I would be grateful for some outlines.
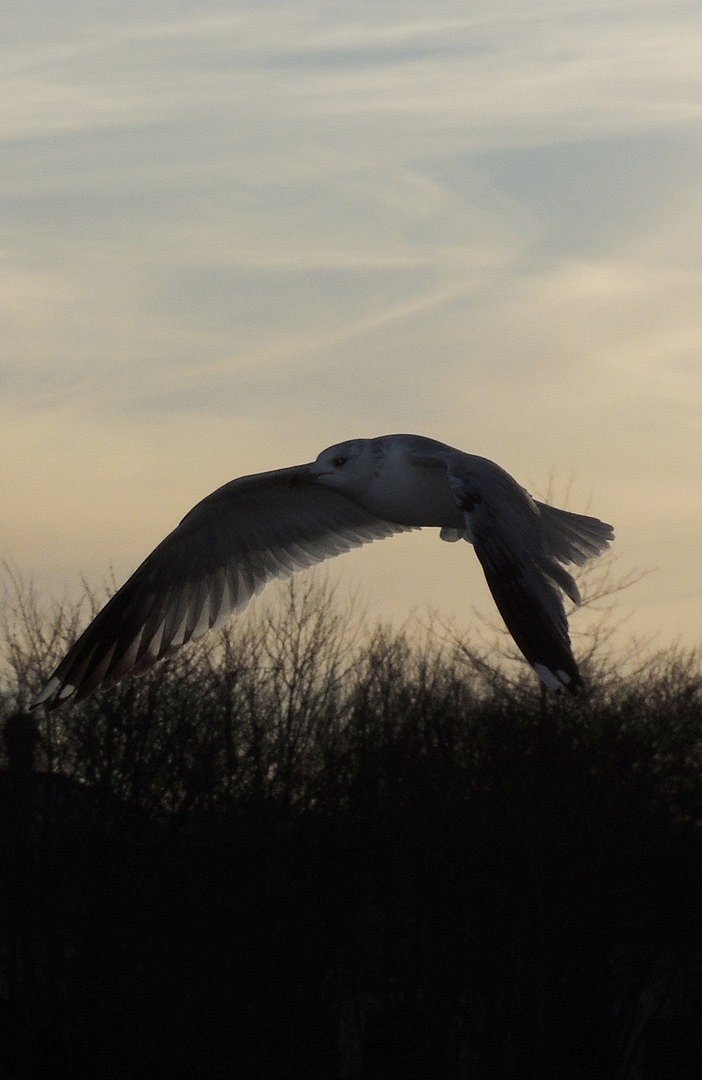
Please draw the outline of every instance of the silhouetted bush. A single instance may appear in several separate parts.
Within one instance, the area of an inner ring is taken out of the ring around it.
[[[6,635],[8,665],[0,702],[11,745],[0,785],[0,852],[2,856],[3,1076],[35,1080],[79,1072],[98,1078],[202,1077],[490,1080],[516,1078],[697,1078],[702,1062],[698,1022],[702,1011],[701,695],[699,660],[667,654],[641,664],[637,673],[617,679],[615,661],[597,660],[601,674],[580,699],[542,696],[529,671],[520,676],[470,663],[467,643],[380,628],[366,632],[320,586],[295,583],[280,604],[100,697],[40,719],[40,740],[25,713],[28,696],[76,630],[79,614],[64,607],[44,617],[26,592]]]

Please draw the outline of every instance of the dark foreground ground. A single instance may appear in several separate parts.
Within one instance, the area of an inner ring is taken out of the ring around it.
[[[702,1074],[702,702],[698,683],[675,663],[578,701],[542,698],[533,688],[483,680],[477,694],[474,675],[446,660],[379,638],[350,675],[297,656],[297,669],[269,662],[264,675],[233,655],[139,681],[42,723],[35,747],[29,719],[4,699],[9,758],[0,778],[0,1075],[16,1080],[88,1075],[98,1080],[244,1077],[265,1080],[508,1080],[527,1077],[695,1080]]]

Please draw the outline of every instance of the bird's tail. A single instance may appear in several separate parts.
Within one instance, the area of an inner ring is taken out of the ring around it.
[[[594,517],[573,513],[536,501],[541,514],[545,530],[547,542],[553,556],[561,563],[583,565],[591,559],[603,553],[614,539],[614,532],[612,526]]]

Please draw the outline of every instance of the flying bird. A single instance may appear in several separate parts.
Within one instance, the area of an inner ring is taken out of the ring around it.
[[[313,463],[233,479],[197,504],[104,606],[63,659],[33,702],[49,709],[111,687],[128,674],[141,674],[191,640],[221,626],[272,578],[280,578],[371,541],[416,528],[439,528],[441,540],[472,543],[496,604],[518,648],[546,686],[575,693],[583,683],[571,647],[562,593],[578,604],[578,586],[563,564],[582,564],[603,552],[614,537],[612,527],[593,517],[570,513],[535,500],[502,467],[424,436],[397,434],[343,442],[322,451]]]

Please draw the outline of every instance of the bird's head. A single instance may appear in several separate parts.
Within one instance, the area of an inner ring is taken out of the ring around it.
[[[322,485],[343,493],[360,493],[371,481],[375,473],[375,457],[371,439],[357,439],[333,445],[321,452],[314,463],[310,467],[310,471],[315,480]]]

